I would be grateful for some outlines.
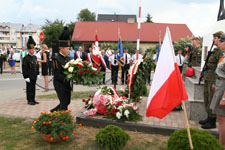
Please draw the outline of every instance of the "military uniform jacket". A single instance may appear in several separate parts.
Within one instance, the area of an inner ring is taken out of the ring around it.
[[[29,54],[27,55],[23,58],[22,65],[22,70],[23,76],[26,80],[26,78],[30,78],[30,80],[35,80],[37,79],[37,75],[39,75],[39,65],[37,61],[37,57],[34,55],[30,56],[32,55]]]
[[[53,61],[54,75],[54,84],[55,88],[61,89],[64,90],[71,90],[71,88],[70,81],[67,81],[66,79],[66,75],[64,73],[64,69],[65,71],[64,67],[66,63],[70,61],[70,57],[66,56],[63,56],[63,55],[59,53],[55,58]]]
[[[204,73],[204,80],[212,81],[214,82],[217,75],[216,75],[215,71],[217,67],[218,62],[223,55],[223,51],[219,50],[221,49],[215,48],[213,49],[215,50],[213,50],[211,55],[210,56],[207,64],[206,65],[206,69]]]
[[[197,48],[193,48],[192,56],[191,61],[192,68],[194,66],[200,66],[201,64],[201,47],[195,47]]]

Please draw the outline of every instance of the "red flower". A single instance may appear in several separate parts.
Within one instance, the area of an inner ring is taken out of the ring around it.
[[[122,104],[119,100],[116,104],[116,106],[118,106],[122,105]]]
[[[96,74],[96,71],[94,71],[93,74]]]
[[[112,114],[115,114],[115,109],[112,109]]]
[[[86,72],[90,72],[90,70],[88,69],[86,69]]]
[[[124,95],[122,98],[123,100],[127,99]]]
[[[84,66],[86,63],[87,62],[83,62]]]
[[[96,72],[99,74],[100,74],[100,71]]]
[[[77,73],[82,74],[85,72],[81,70]]]
[[[84,102],[85,102],[85,99],[81,100]]]
[[[116,112],[119,112],[121,110],[117,109]]]

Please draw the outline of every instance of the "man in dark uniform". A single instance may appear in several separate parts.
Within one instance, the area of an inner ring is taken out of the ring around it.
[[[33,39],[30,35],[27,44],[28,51],[28,55],[27,55],[23,58],[22,65],[22,70],[23,76],[26,82],[26,93],[28,104],[31,105],[39,104],[39,102],[36,102],[35,99],[35,87],[37,78],[40,78],[39,71],[39,65],[37,61],[37,57],[34,54],[34,47],[36,44]]]
[[[112,84],[116,85],[117,84],[118,72],[119,67],[117,59],[116,60],[117,51],[118,50],[114,49],[114,53],[109,57],[109,66],[111,71],[112,79]]]
[[[212,111],[210,108],[210,104],[211,104],[214,93],[215,83],[216,74],[215,71],[217,67],[218,62],[223,55],[223,51],[217,48],[214,48],[211,55],[210,56],[206,65],[206,69],[204,72],[204,98],[205,108],[208,115],[208,117],[204,120],[200,120],[199,123],[203,126],[200,126],[204,129],[209,129],[216,128],[216,114],[212,113]],[[218,47],[219,39],[223,32],[220,31],[213,34],[214,45],[217,47]]]
[[[66,80],[66,76],[64,73],[64,67],[66,63],[70,61],[69,52],[70,42],[69,37],[70,35],[67,27],[65,27],[59,39],[59,54],[54,58],[53,63],[54,73],[54,77],[53,84],[60,102],[56,107],[50,110],[51,112],[59,110],[68,110],[68,105],[70,104],[71,98],[71,86],[70,81],[68,81]]]
[[[127,76],[130,65],[130,61],[131,57],[129,53],[128,55],[128,48],[125,48],[124,51],[124,66],[122,68],[122,77],[121,80],[123,85],[124,83],[124,77],[125,79],[125,84],[127,84]]]
[[[0,74],[2,74],[3,70],[3,56],[0,51]]]

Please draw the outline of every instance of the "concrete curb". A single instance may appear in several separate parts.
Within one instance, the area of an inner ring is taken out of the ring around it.
[[[154,134],[158,134],[168,136],[170,136],[174,131],[180,129],[178,128],[169,127],[157,126],[149,125],[136,123],[130,122],[126,122],[122,123],[110,120],[105,120],[94,118],[87,117],[83,117],[81,113],[79,117],[78,115],[76,118],[76,123],[80,123],[84,125],[84,126],[88,126],[100,128],[104,128],[106,126],[112,124],[110,125],[115,125],[120,127],[125,130],[136,131],[146,133]],[[218,132],[214,131],[209,131],[213,136],[214,134],[217,138],[219,137]]]

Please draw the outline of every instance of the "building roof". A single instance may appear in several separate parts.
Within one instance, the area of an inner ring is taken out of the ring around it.
[[[37,29],[41,27],[39,25],[29,24],[26,26],[25,26],[22,24],[17,23],[5,22],[0,22],[0,26],[7,26],[16,30],[16,32],[37,32]]]
[[[97,21],[100,22],[109,22],[113,21],[118,22],[128,22],[128,18],[133,18],[135,23],[136,21],[136,15],[129,15],[115,14],[98,14],[98,16]]]
[[[136,41],[137,39],[137,23],[115,22],[76,22],[72,38],[72,41],[82,42],[83,41],[94,41],[96,32],[97,30],[98,39],[100,42],[103,41],[118,41],[118,29],[120,30],[120,34],[122,39],[122,41]],[[159,40],[159,33],[161,29],[161,35],[162,41],[165,34],[166,29],[167,25],[170,29],[172,38],[172,41],[177,41],[181,38],[192,37],[193,35],[189,28],[188,28],[186,24],[176,24],[156,23],[142,23],[141,26],[140,37],[140,41],[143,42],[158,42]]]

